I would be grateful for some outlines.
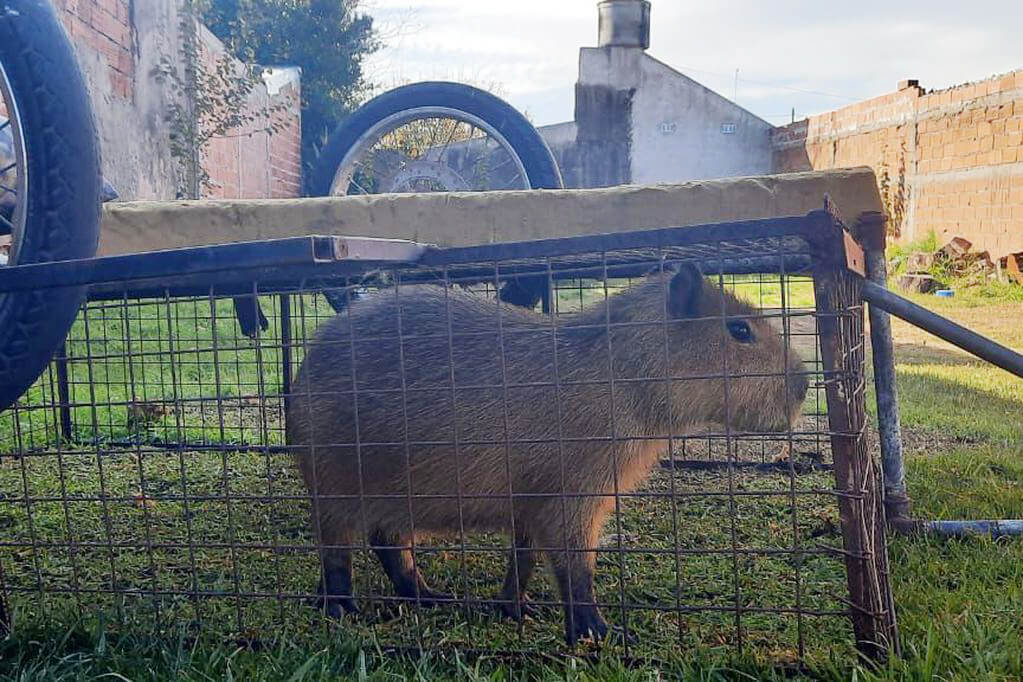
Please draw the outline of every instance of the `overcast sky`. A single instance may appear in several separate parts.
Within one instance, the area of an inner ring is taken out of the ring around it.
[[[775,124],[788,122],[793,106],[798,118],[894,90],[898,80],[917,77],[925,88],[941,88],[1023,67],[1023,0],[984,0],[977,2],[942,0],[857,0],[849,3],[826,0],[653,0],[650,54]],[[489,87],[529,114],[537,125],[571,120],[579,47],[596,45],[597,19],[596,0],[363,0],[364,8],[375,16],[389,46],[370,60],[369,76],[383,85],[426,79],[460,80]]]

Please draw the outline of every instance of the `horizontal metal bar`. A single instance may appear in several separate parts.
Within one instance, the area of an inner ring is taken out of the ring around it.
[[[420,262],[427,266],[440,266],[478,262],[491,262],[542,257],[554,257],[578,254],[631,249],[673,247],[785,236],[809,236],[819,224],[819,218],[814,214],[727,222],[678,227],[671,227],[579,236],[439,249],[428,251]]]
[[[351,279],[357,280],[373,270],[389,271],[393,268],[413,264],[405,261],[390,262],[346,260],[326,263],[322,262],[247,269],[241,274],[234,269],[174,276],[170,279],[147,278],[143,280],[107,282],[90,285],[88,297],[93,301],[152,298],[213,296],[218,298],[252,294],[257,282],[259,295],[286,293],[306,293],[329,288],[352,286]],[[723,258],[721,262],[703,263],[703,269],[708,276],[758,274],[784,271],[790,277],[808,275],[812,264],[811,256],[804,254],[788,254],[783,256]],[[596,253],[590,264],[552,263],[550,276],[556,281],[582,279],[602,280],[604,266]],[[469,266],[447,266],[447,282],[454,284],[494,283],[495,267],[476,264]],[[649,275],[658,268],[652,260],[639,262],[607,257],[608,276],[612,278],[639,278]],[[443,270],[414,267],[398,273],[401,284],[428,283],[439,284],[445,280]],[[548,279],[547,265],[534,264],[500,265],[500,278],[533,277]]]
[[[329,281],[364,275],[371,270],[413,264],[421,270],[402,274],[406,280],[441,278],[434,270],[446,269],[450,278],[492,280],[495,271],[484,264],[499,263],[502,276],[525,274],[547,277],[546,265],[505,261],[591,255],[589,260],[552,263],[556,278],[585,275],[588,268],[597,274],[610,265],[617,277],[642,277],[656,267],[656,262],[607,252],[679,247],[782,237],[811,238],[820,225],[814,213],[808,215],[634,231],[531,241],[442,248],[405,240],[319,235],[191,247],[77,260],[22,265],[0,269],[0,292],[71,286],[91,285],[90,299],[160,296],[167,291],[208,293],[210,286],[216,286],[219,295],[235,295],[246,292],[246,284],[259,280],[262,290],[284,291],[311,279]],[[753,256],[745,252],[700,257],[706,274],[745,274],[785,271],[789,274],[809,270],[812,258],[807,251],[793,252],[791,248],[773,255]]]
[[[232,599],[309,600],[323,596],[317,593],[245,590],[160,589],[145,587],[106,588],[102,587],[69,587],[45,584],[23,585],[12,584],[5,587],[10,593],[37,593],[41,591],[57,594],[112,594],[139,597],[188,597],[196,599]],[[651,602],[646,603],[597,600],[589,603],[606,610],[655,611],[665,613],[697,613],[702,612],[731,613],[795,614],[814,617],[848,617],[849,610],[832,610],[777,606],[736,605],[716,604],[678,604]],[[507,603],[507,599],[495,598],[488,599],[457,597],[447,597],[433,600],[438,604],[462,605],[466,603],[484,605]],[[376,602],[415,604],[420,601],[419,597],[371,593],[358,598]],[[530,599],[533,605],[550,608],[564,606],[565,601]],[[501,547],[498,551],[505,553],[509,552],[509,547]],[[562,547],[554,551],[565,551]],[[590,553],[592,549],[581,550]]]
[[[896,530],[906,534],[923,533],[947,537],[966,537],[980,535],[989,535],[994,538],[1023,536],[1023,520],[1015,519],[1004,519],[1000,520],[898,520],[893,524]]]
[[[444,278],[439,268],[445,268],[448,274],[447,281],[454,283],[492,282],[495,276],[495,269],[493,265],[481,266],[481,263],[497,263],[496,273],[502,278],[514,276],[548,278],[548,267],[540,260],[547,257],[543,254],[537,254],[535,263],[507,262],[497,259],[476,261],[467,265],[456,263],[441,265],[428,264],[432,269],[415,270],[401,274],[401,282],[406,283],[419,281],[438,282]],[[555,280],[574,279],[587,279],[602,280],[606,274],[609,279],[641,278],[658,271],[658,262],[652,258],[636,259],[609,254],[605,256],[599,251],[589,252],[590,257],[587,261],[551,262],[549,275]],[[783,271],[790,276],[809,276],[813,258],[807,253],[785,253],[771,256],[722,256],[718,258],[690,258],[687,262],[696,262],[706,276],[775,273]],[[437,257],[448,249],[428,250],[423,263]]]
[[[1023,378],[1023,356],[1013,350],[926,309],[872,282],[864,282],[862,286],[862,298],[868,302],[965,350],[974,355],[1018,376]]]
[[[416,262],[429,247],[409,241],[385,239],[312,235],[299,237],[194,247],[76,260],[29,264],[0,269],[0,292],[83,285],[102,282],[121,282],[159,278],[171,278],[200,273],[277,268],[288,266],[346,261],[393,263]]]
[[[670,469],[704,471],[716,471],[732,469],[739,469],[752,470],[759,473],[790,473],[803,474],[821,471],[833,471],[832,465],[811,460],[807,462],[797,461],[790,462],[785,460],[761,462],[755,461],[737,460],[679,459],[661,459],[660,464],[661,469]],[[804,455],[808,454],[812,457],[815,453],[795,453]]]

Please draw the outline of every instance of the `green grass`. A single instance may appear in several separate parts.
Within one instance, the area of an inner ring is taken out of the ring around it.
[[[229,304],[218,304],[216,321],[204,318],[202,301],[195,310],[173,305],[170,327],[165,306],[142,307],[128,323],[134,352],[150,352],[143,361],[121,362],[125,321],[114,314],[90,320],[94,354],[98,335],[111,360],[71,363],[73,415],[83,447],[63,446],[59,455],[0,458],[0,527],[8,544],[0,549],[3,582],[12,592],[16,631],[0,645],[0,680],[171,679],[317,680],[322,679],[564,679],[591,680],[707,679],[790,679],[798,629],[804,633],[806,674],[825,679],[1023,679],[1023,541],[892,538],[890,551],[904,657],[877,671],[855,661],[844,618],[796,618],[750,611],[743,615],[744,652],[736,656],[732,613],[701,610],[681,618],[653,610],[629,611],[639,665],[623,666],[610,651],[579,659],[560,656],[561,615],[551,607],[520,629],[479,607],[406,610],[370,603],[368,618],[331,627],[299,600],[277,597],[311,590],[317,571],[305,500],[297,499],[303,491],[287,455],[273,452],[169,452],[153,444],[165,439],[281,443],[279,402],[250,399],[277,391],[279,358],[269,344],[261,358],[238,332]],[[926,518],[1023,518],[1023,382],[896,323],[897,366],[914,512]],[[624,591],[628,602],[713,608],[734,604],[737,586],[743,604],[791,606],[796,598],[796,567],[788,556],[750,555],[734,567],[729,554],[717,555],[628,554],[621,563],[610,551],[599,558],[598,597],[613,605]],[[729,487],[722,473],[659,472],[644,489],[664,496],[627,498],[619,522],[609,522],[603,544],[653,548],[683,547],[727,550],[731,531],[725,498],[675,497],[668,494]],[[791,545],[794,522],[800,537],[837,545],[837,509],[827,497],[807,495],[794,520],[787,496],[738,497],[734,529],[742,546],[771,548]],[[424,570],[438,587],[483,598],[496,592],[503,570],[500,536],[471,537],[479,552],[427,552]],[[1018,349],[1023,344],[1015,298],[917,299]],[[14,441],[52,449],[55,431],[50,384],[43,380],[17,415],[0,415],[0,452],[11,450]],[[807,556],[798,571],[801,604],[834,609],[845,587],[841,563]],[[128,425],[127,406],[132,400],[170,399],[175,408],[142,427]],[[789,490],[786,474],[736,474],[730,483],[748,492]],[[735,290],[764,307],[781,304],[781,288],[739,277]],[[377,568],[363,555],[356,566],[359,593],[391,594]],[[526,659],[468,658],[454,652],[477,646],[531,651]],[[382,645],[421,643],[444,649],[421,658],[384,654]],[[118,589],[124,594],[71,595],[33,591],[40,577],[48,587]],[[166,337],[202,347],[177,365],[166,356]],[[785,295],[790,305],[812,306],[812,287],[796,280]],[[834,483],[823,473],[795,478],[797,489],[825,489]],[[541,569],[533,598],[557,599],[549,575]],[[308,329],[325,310],[312,300],[303,302]],[[86,351],[80,327],[70,353],[81,357]],[[229,595],[239,590],[267,595],[240,601]],[[625,619],[612,605],[605,613],[616,624]],[[568,307],[579,295],[570,291],[558,302]],[[157,600],[132,590],[168,592]],[[770,457],[750,443],[748,457]],[[202,591],[198,602],[174,591]],[[237,643],[257,636],[259,648]]]
[[[907,462],[907,480],[915,517],[945,519],[1023,519],[1023,381],[898,320],[892,320],[896,346],[896,372]],[[889,542],[893,581],[906,660],[885,673],[896,679],[931,679],[931,674],[945,679],[974,680],[1022,679],[1023,671],[1023,540],[979,537],[954,540],[896,537]],[[1010,296],[990,296],[970,289],[950,300],[927,296],[912,296],[915,301],[1015,349],[1023,349],[1023,307],[1017,286]]]
[[[946,261],[936,260],[927,272],[946,287],[955,291],[955,301],[952,305],[956,308],[981,306],[1002,302],[1023,303],[1023,286],[1006,281],[999,281],[988,276],[988,273],[980,272],[966,273],[958,272]],[[892,280],[905,273],[909,256],[915,253],[936,253],[943,245],[931,230],[928,234],[912,242],[891,244],[887,249]],[[945,301],[934,304],[939,308]]]

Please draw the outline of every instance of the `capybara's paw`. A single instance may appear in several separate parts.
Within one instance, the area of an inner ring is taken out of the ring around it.
[[[574,645],[580,638],[591,638],[595,641],[603,640],[609,631],[609,626],[600,613],[599,609],[594,605],[572,606],[571,618],[566,616],[566,641],[569,646]]]
[[[607,634],[606,639],[609,642],[617,642],[626,643],[630,645],[634,645],[638,643],[638,638],[632,630],[626,632],[625,629],[619,626],[612,626]]]
[[[427,607],[433,607],[453,604],[456,600],[454,595],[429,589],[420,589],[417,600],[414,603]]]
[[[510,596],[501,594],[498,598],[500,600],[497,605],[499,609],[505,617],[515,621],[520,622],[528,618],[535,619],[539,617],[539,609],[530,599],[528,594],[522,594],[520,600],[516,601],[515,595]]]
[[[331,597],[327,598],[321,597],[316,600],[316,608],[323,610],[327,618],[339,621],[347,615],[350,616],[359,616],[359,608],[352,597]]]
[[[329,596],[331,597],[320,596],[313,601],[313,606],[318,610],[322,610],[329,618],[336,619],[340,619],[346,614],[353,616],[359,615],[360,611],[353,597]]]

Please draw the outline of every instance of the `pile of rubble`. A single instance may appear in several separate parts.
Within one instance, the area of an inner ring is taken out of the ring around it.
[[[937,273],[962,282],[967,286],[978,285],[990,279],[1008,280],[1023,284],[1023,252],[1010,254],[994,262],[987,251],[971,251],[972,243],[961,237],[956,237],[933,253],[916,252],[909,255],[906,260],[905,274],[899,276],[897,283],[901,290],[917,293],[930,293],[945,287],[935,274]]]

